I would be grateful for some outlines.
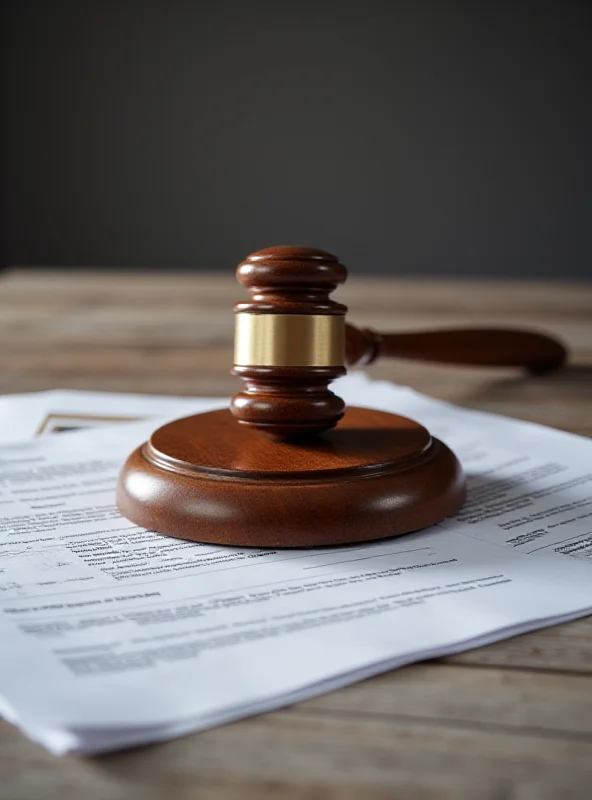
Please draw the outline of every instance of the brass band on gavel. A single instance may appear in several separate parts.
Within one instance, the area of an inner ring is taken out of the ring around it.
[[[259,314],[241,312],[236,315],[234,364],[238,366],[315,367],[343,366],[345,359],[345,315]]]

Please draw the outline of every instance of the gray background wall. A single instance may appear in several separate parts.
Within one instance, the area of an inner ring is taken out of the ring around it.
[[[426,275],[581,276],[591,273],[590,199],[592,15],[588,2],[387,1],[291,2],[169,0],[70,2],[4,0],[1,37],[3,105],[1,262],[7,264],[230,268],[251,250],[274,243],[306,243],[330,249],[357,271]]]

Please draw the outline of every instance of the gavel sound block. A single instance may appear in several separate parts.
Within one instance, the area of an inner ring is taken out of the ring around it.
[[[560,346],[548,348],[537,334],[519,333],[508,362],[495,331],[484,332],[482,347],[467,347],[460,332],[454,332],[444,357],[435,332],[385,337],[345,325],[346,307],[331,300],[329,294],[346,279],[346,270],[333,255],[312,248],[274,247],[251,254],[237,269],[238,280],[249,290],[250,300],[236,304],[235,372],[245,381],[245,389],[233,398],[230,408],[177,420],[158,429],[146,443],[130,455],[121,472],[117,488],[117,504],[122,514],[138,525],[180,538],[234,546],[285,547],[344,544],[403,534],[429,526],[458,511],[465,499],[465,482],[459,462],[450,449],[419,424],[402,416],[361,408],[349,407],[328,388],[330,382],[345,373],[346,351],[348,363],[367,363],[386,349],[387,353],[473,363],[517,363],[535,370],[556,365],[566,355]]]

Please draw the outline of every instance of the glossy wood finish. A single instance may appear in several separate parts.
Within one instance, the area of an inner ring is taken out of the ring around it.
[[[349,408],[338,426],[321,437],[285,443],[266,440],[253,428],[238,425],[226,409],[178,420],[157,430],[146,445],[132,453],[122,470],[117,490],[117,503],[121,512],[138,525],[181,538],[226,545],[270,547],[274,548],[345,544],[399,535],[431,525],[456,512],[465,500],[464,476],[455,455],[437,439],[432,439],[426,429],[407,418],[368,409]]]
[[[498,367],[520,367],[535,374],[556,369],[565,362],[568,353],[562,343],[549,335],[528,330],[478,327],[399,333],[384,333],[347,324],[344,363],[347,367],[363,366],[385,357],[417,360],[438,363]],[[265,435],[280,440],[322,432],[337,424],[344,412],[344,403],[328,389],[328,384],[344,372],[334,360],[317,363],[294,360],[270,359],[260,362],[253,353],[253,358],[236,362],[233,371],[245,381],[245,389],[231,401],[231,412],[241,424],[255,428]],[[251,293],[250,301],[235,304],[235,313],[257,317],[266,316],[290,320],[290,315],[308,319],[316,315],[342,317],[348,308],[331,300],[329,294],[345,281],[348,272],[335,255],[309,247],[277,246],[254,252],[236,270],[238,281]],[[236,353],[243,344],[240,340],[234,344]],[[291,337],[308,336],[302,330]],[[266,335],[268,339],[276,335],[270,331]],[[242,335],[237,325],[236,338]]]
[[[6,722],[0,722],[0,795],[7,800],[195,800],[430,800],[583,800],[592,785],[592,621],[590,617],[427,663],[413,665],[288,708],[165,743],[93,759],[52,757]],[[0,278],[0,391],[6,393],[61,388],[230,397],[240,383],[226,368],[232,360],[232,305],[238,293],[232,276],[17,271]],[[524,327],[552,332],[570,347],[570,363],[560,371],[533,377],[508,369],[427,365],[421,362],[380,360],[368,368],[371,377],[391,380],[464,406],[543,423],[584,435],[592,435],[592,287],[582,284],[364,279],[353,276],[337,294],[357,323],[379,330],[414,331],[453,326]]]
[[[416,422],[391,414],[353,407],[344,415],[345,403],[327,388],[329,382],[345,372],[343,365],[332,363],[290,365],[287,357],[296,331],[292,325],[278,349],[277,363],[235,363],[234,370],[246,383],[246,390],[233,397],[229,412],[219,411],[178,420],[161,428],[122,466],[117,489],[117,506],[123,515],[137,524],[161,533],[195,541],[237,546],[286,547],[341,545],[408,533],[436,523],[458,511],[465,499],[465,480],[455,455]],[[254,252],[237,269],[238,280],[250,290],[251,301],[235,305],[235,313],[290,321],[309,322],[313,316],[342,318],[347,308],[332,301],[328,294],[346,279],[346,270],[333,255],[312,248],[281,246]],[[260,341],[252,356],[272,354],[277,342]],[[276,325],[266,325],[258,334],[268,338],[280,333]],[[310,329],[300,326],[300,335],[310,335]]]
[[[233,372],[245,381],[245,389],[233,397],[230,408],[233,415],[241,424],[255,429],[267,436],[279,440],[322,432],[336,425],[343,415],[345,408],[343,401],[328,389],[328,383],[346,372],[343,364],[317,366],[307,365],[291,366],[279,364],[274,366],[235,364]],[[251,254],[236,269],[237,280],[250,292],[250,300],[235,303],[235,313],[298,315],[323,315],[343,317],[347,311],[346,307],[330,299],[329,295],[346,280],[347,271],[336,257],[324,251],[307,247],[279,246],[264,249]]]
[[[534,373],[541,373],[559,368],[567,358],[566,348],[560,341],[546,334],[525,330],[505,328],[464,328],[422,331],[407,333],[381,333],[368,329],[360,329],[351,324],[346,324],[346,364],[350,367],[372,364],[376,359],[385,357],[415,360],[445,364],[497,367],[519,367]]]

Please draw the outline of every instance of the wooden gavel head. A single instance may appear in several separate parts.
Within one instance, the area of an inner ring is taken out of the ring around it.
[[[275,439],[286,439],[316,434],[335,426],[345,413],[345,403],[328,389],[329,382],[345,373],[345,321],[346,307],[330,299],[329,294],[347,279],[347,271],[335,256],[321,250],[306,247],[278,246],[254,252],[237,267],[237,279],[250,292],[250,301],[235,304],[236,318],[234,372],[245,381],[246,388],[232,399],[231,412],[239,422]]]

